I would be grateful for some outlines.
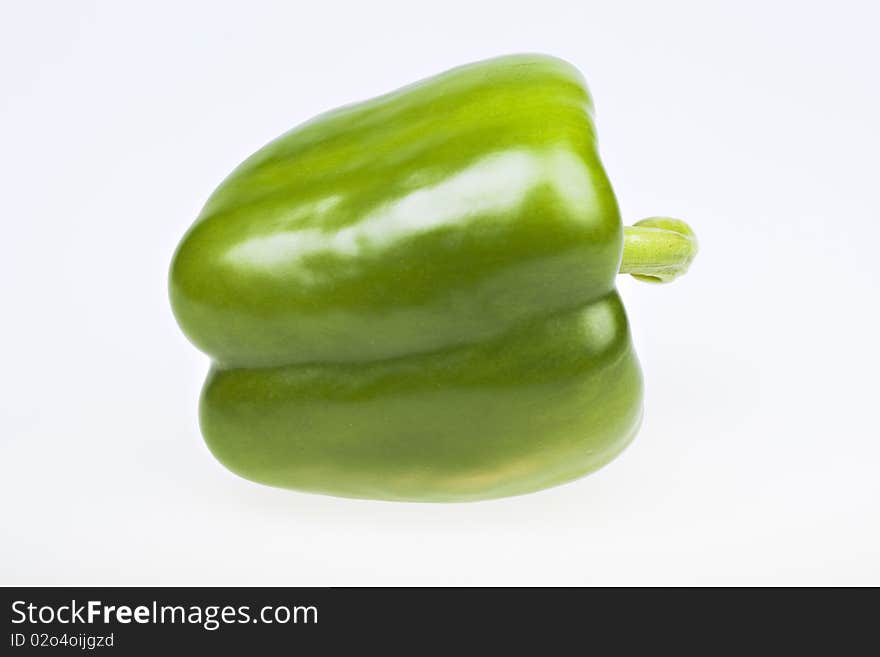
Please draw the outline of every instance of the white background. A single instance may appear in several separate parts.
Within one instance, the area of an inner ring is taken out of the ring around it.
[[[878,428],[878,250],[880,246],[879,11],[873,2],[451,2],[5,2],[0,17],[0,193],[2,303],[0,389],[0,584],[880,584],[880,432]],[[471,60],[520,51],[555,53],[582,68],[596,100],[600,147],[627,223],[656,213],[680,216],[697,229],[702,250],[689,275],[667,288],[620,280],[647,382],[646,421],[635,443],[609,467],[578,482],[525,497],[462,505],[401,504],[337,499],[266,488],[234,477],[213,460],[198,433],[196,400],[209,362],[183,338],[170,312],[165,283],[172,250],[212,189],[239,161],[271,138],[322,110],[369,97]]]

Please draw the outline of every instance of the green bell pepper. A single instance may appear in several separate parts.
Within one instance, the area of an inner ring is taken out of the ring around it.
[[[215,191],[175,252],[170,275],[170,296],[175,316],[188,338],[214,360],[201,397],[200,423],[209,448],[224,465],[245,478],[275,486],[352,497],[423,501],[462,501],[521,494],[575,479],[609,462],[631,441],[640,423],[643,383],[614,279],[619,270],[652,281],[667,281],[684,272],[697,250],[691,230],[678,220],[655,218],[625,229],[597,152],[592,102],[580,73],[565,61],[541,55],[518,55],[467,65],[378,98],[321,115],[268,144],[242,163]]]

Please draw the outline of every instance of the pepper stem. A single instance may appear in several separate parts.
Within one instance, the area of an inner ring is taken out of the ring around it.
[[[666,217],[651,217],[624,228],[624,238],[623,257],[619,272],[623,274],[630,274],[638,280],[656,283],[667,283],[684,274],[696,255],[698,250],[696,237],[692,229],[683,221]]]

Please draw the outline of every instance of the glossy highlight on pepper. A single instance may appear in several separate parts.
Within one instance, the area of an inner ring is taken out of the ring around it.
[[[607,463],[631,441],[641,418],[642,383],[623,308],[613,284],[619,270],[653,281],[666,281],[685,271],[697,247],[684,223],[658,217],[624,231],[613,192],[598,156],[589,93],[578,71],[562,60],[542,55],[517,55],[464,66],[381,97],[321,115],[273,141],[242,163],[215,191],[177,249],[171,267],[170,294],[175,317],[190,340],[214,360],[201,397],[201,427],[211,451],[233,472],[265,484],[342,496],[415,501],[461,501],[520,494],[574,479]]]

